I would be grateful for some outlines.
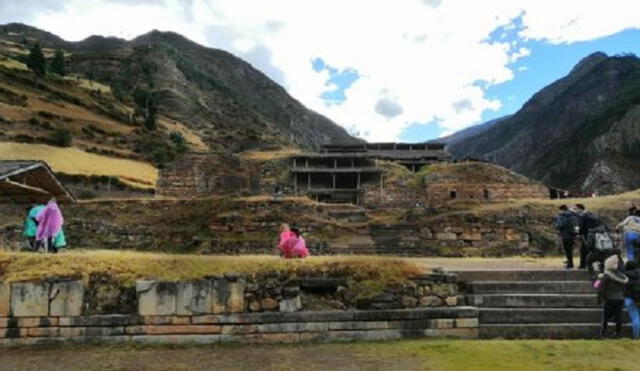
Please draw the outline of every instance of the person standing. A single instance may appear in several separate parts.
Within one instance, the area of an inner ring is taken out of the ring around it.
[[[600,281],[599,301],[603,302],[603,313],[600,334],[600,338],[604,338],[606,334],[609,319],[614,318],[616,326],[615,331],[616,337],[620,336],[622,321],[622,310],[624,303],[623,289],[625,284],[630,280],[619,270],[619,256],[613,255],[605,260],[605,271],[597,277]]]
[[[36,238],[38,224],[36,220],[37,215],[46,207],[42,204],[34,204],[28,211],[26,219],[24,225],[23,236],[27,238],[30,247],[32,251],[37,251],[37,247]]]
[[[638,303],[640,300],[640,272],[637,263],[632,260],[626,261],[624,274],[629,280],[624,287],[624,305],[629,316],[632,327],[632,339],[640,339],[640,313],[638,307]]]
[[[598,224],[597,216],[587,210],[584,204],[579,203],[575,205],[576,209],[576,216],[578,220],[579,231],[580,251],[580,258],[579,269],[587,269],[587,256],[589,253],[588,239],[589,231],[593,228],[597,227],[599,223]]]
[[[559,207],[560,213],[555,219],[554,225],[559,234],[566,257],[565,269],[574,269],[573,260],[573,250],[576,236],[579,231],[578,219],[574,213],[568,209],[567,205],[562,205]]]
[[[622,229],[624,234],[624,244],[626,251],[628,260],[635,260],[635,248],[636,244],[640,243],[640,212],[634,207],[629,210],[629,215],[620,223],[616,227],[617,231],[618,230]]]
[[[41,212],[36,216],[36,220],[38,223],[36,234],[36,241],[46,243],[47,251],[51,251],[53,253],[57,253],[58,250],[55,243],[55,239],[61,231],[64,220],[55,198],[52,198]]]

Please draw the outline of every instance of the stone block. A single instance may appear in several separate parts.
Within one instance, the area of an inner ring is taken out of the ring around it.
[[[131,315],[96,315],[92,316],[72,317],[59,317],[59,326],[64,327],[109,327],[116,326],[135,325],[140,323],[142,317]]]
[[[456,284],[448,283],[439,283],[441,284],[437,284],[433,285],[432,289],[433,293],[441,297],[445,297],[457,295],[458,291],[457,285]]]
[[[11,287],[11,311],[14,317],[31,317],[40,316],[44,317],[48,316],[49,304],[49,292],[50,284],[38,282],[36,283],[13,283]]]
[[[482,239],[482,233],[478,232],[465,232],[461,234],[461,239],[471,241],[481,241]]]
[[[270,311],[276,310],[280,307],[278,301],[272,298],[265,298],[260,301],[260,305],[263,310]]]
[[[56,326],[59,324],[59,320],[57,318],[43,317],[23,317],[17,319],[17,327],[23,328],[40,327],[47,327]]]
[[[187,325],[191,324],[191,317],[187,316],[145,316],[140,318],[143,325]]]
[[[222,326],[221,333],[227,335],[237,335],[257,333],[258,329],[256,325],[248,324],[244,324],[240,325],[226,325]]]
[[[224,313],[226,312],[227,302],[230,296],[230,285],[228,281],[223,279],[217,279],[212,282],[211,297],[211,313],[215,314]]]
[[[220,342],[220,335],[136,335],[131,337],[131,341],[138,344],[212,344]]]
[[[126,328],[126,334],[133,335],[167,335],[190,334],[219,334],[221,331],[221,327],[217,325],[145,325],[143,326],[130,326]]]
[[[59,336],[59,328],[57,327],[37,327],[35,328],[29,328],[28,327],[26,336],[31,337],[55,337]]]
[[[329,341],[380,341],[397,340],[403,338],[403,330],[393,329],[386,330],[343,331],[330,331],[328,334]]]
[[[432,296],[427,296],[420,299],[420,306],[423,307],[435,307],[442,306],[443,302],[442,299],[437,296],[431,295]]]
[[[479,327],[479,319],[477,318],[459,318],[455,320],[455,327],[458,328],[475,328]]]
[[[114,327],[59,327],[59,336],[64,337],[90,337],[113,336],[125,335],[125,328],[122,326],[118,326]]]
[[[457,239],[457,235],[455,233],[449,232],[439,232],[435,234],[437,240],[446,241],[455,240]]]
[[[143,315],[176,315],[177,289],[177,284],[173,282],[139,281],[136,281],[136,289],[138,301],[138,314]]]
[[[414,297],[410,296],[403,296],[401,299],[401,303],[403,307],[408,308],[412,308],[417,306],[418,304],[418,299]]]
[[[296,343],[300,342],[300,334],[293,332],[291,333],[271,333],[251,334],[239,336],[237,335],[222,335],[221,342],[234,342],[256,344],[285,343]]]
[[[178,315],[199,315],[212,313],[212,293],[211,295],[212,285],[211,281],[198,281],[196,282],[179,282],[177,285],[176,311]]]
[[[11,283],[0,283],[0,316],[9,316],[11,311]]]
[[[454,328],[455,326],[455,320],[453,319],[435,319],[429,321],[429,325],[428,328],[435,329],[447,329]]]
[[[298,296],[296,298],[290,299],[281,300],[279,303],[279,308],[280,312],[285,312],[289,313],[296,312],[302,309],[302,303],[301,298],[302,297]]]
[[[82,314],[82,310],[84,297],[84,287],[82,283],[78,281],[68,281],[64,282],[56,282],[51,285],[49,310],[50,316],[60,317],[65,316],[79,316]]]
[[[329,330],[372,330],[389,329],[390,325],[388,321],[347,321],[343,322],[329,322]]]
[[[238,279],[237,281],[229,283],[229,295],[228,299],[226,303],[226,308],[227,312],[232,313],[239,313],[245,311],[244,294],[246,283],[244,279]]]
[[[451,307],[452,306],[456,306],[458,303],[458,297],[456,296],[452,296],[448,297],[444,300],[446,305]]]
[[[328,322],[314,322],[312,323],[277,323],[263,324],[257,325],[258,332],[263,333],[277,333],[300,332],[307,332],[328,331]]]
[[[202,324],[216,324],[220,323],[220,316],[214,315],[204,315],[202,316],[197,316],[191,317],[191,321],[192,323],[197,325]]]

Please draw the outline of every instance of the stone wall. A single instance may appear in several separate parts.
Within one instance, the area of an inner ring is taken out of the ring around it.
[[[533,183],[529,184],[525,183],[484,183],[480,184],[470,183],[429,183],[425,185],[424,198],[425,205],[434,206],[441,205],[450,201],[468,200],[485,201],[499,201],[504,200],[530,198],[546,199],[550,198],[548,189],[542,185]]]
[[[223,194],[227,195],[244,193],[249,194],[257,194],[260,190],[260,174],[258,169],[252,168],[241,162],[240,157],[230,154],[192,153],[187,153],[178,160],[165,168],[160,170],[157,185],[157,194],[165,196],[184,198],[201,197]]]
[[[462,306],[454,274],[435,273],[415,278],[407,283],[390,286],[381,293],[368,298],[359,298],[345,279],[316,277],[296,278],[275,274],[256,277],[234,274],[192,282],[137,281],[132,296],[128,293],[113,294],[113,287],[100,288],[105,282],[94,281],[88,285],[80,281],[54,279],[44,282],[0,283],[0,344],[30,344],[57,341],[79,341],[96,340],[162,343],[191,342],[211,343],[224,342],[286,342],[370,340],[433,336],[477,337],[478,318],[477,309]],[[105,305],[104,300],[121,303],[113,306]],[[102,290],[109,294],[95,294]]]

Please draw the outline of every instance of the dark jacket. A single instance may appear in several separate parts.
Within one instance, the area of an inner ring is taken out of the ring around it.
[[[624,292],[624,285],[628,282],[628,278],[620,271],[605,271],[605,273],[599,275],[598,279],[599,278],[602,282],[599,294],[601,299],[608,300],[624,300],[623,290]]]
[[[575,214],[577,218],[580,229],[579,234],[586,238],[590,230],[596,227],[600,224],[596,215],[588,211],[579,211]]]
[[[574,228],[575,225],[578,225],[578,221],[575,213],[567,210],[560,213],[556,218],[554,223],[556,229],[563,240],[571,240],[575,238],[576,234]]]

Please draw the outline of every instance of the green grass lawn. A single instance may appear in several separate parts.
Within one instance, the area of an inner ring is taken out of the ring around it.
[[[0,348],[0,368],[10,370],[75,370],[96,369],[119,370],[298,370],[470,370],[555,370],[638,370],[638,351],[640,343],[627,340],[587,341],[557,341],[535,340],[512,341],[502,340],[451,340],[437,339],[407,341],[340,344],[193,346],[144,346],[122,345],[38,347]]]

